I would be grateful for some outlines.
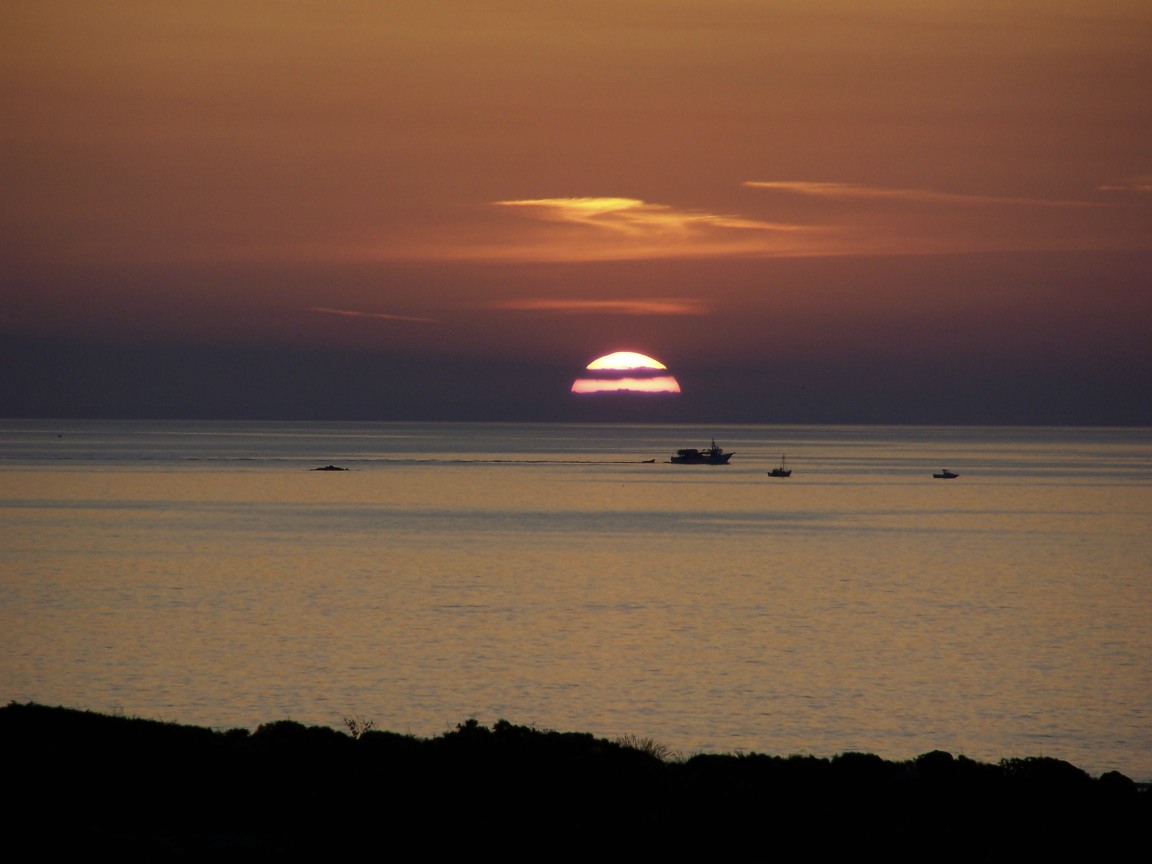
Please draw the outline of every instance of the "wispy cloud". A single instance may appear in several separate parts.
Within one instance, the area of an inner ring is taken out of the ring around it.
[[[1152,175],[1140,175],[1127,179],[1119,183],[1101,185],[1097,187],[1097,191],[1108,192],[1124,192],[1145,194],[1152,193]]]
[[[539,219],[590,226],[631,235],[681,233],[701,228],[740,229],[760,231],[802,231],[802,226],[766,222],[730,215],[720,215],[656,204],[637,199],[614,197],[583,197],[577,198],[526,199],[495,202],[496,206],[523,208]]]
[[[502,301],[491,304],[492,308],[522,311],[538,311],[572,315],[581,314],[652,315],[704,315],[707,310],[701,301],[686,299],[642,298],[627,300],[526,299]]]
[[[840,182],[804,181],[745,181],[742,185],[747,188],[785,191],[803,195],[834,200],[878,200],[961,205],[1015,205],[1053,207],[1083,207],[1098,206],[1095,202],[1076,200],[961,194],[914,188],[882,187]]]
[[[925,188],[876,186],[859,183],[805,180],[748,180],[740,183],[739,212],[703,210],[621,196],[510,199],[494,201],[451,230],[445,226],[341,248],[338,256],[350,260],[396,259],[503,262],[563,262],[965,253],[1010,250],[1148,248],[1148,234],[1136,220],[1118,223],[1116,190],[1129,194],[1129,206],[1145,197],[1142,193],[1152,189],[1152,177],[1142,175],[1125,182],[1087,191],[1082,199],[958,193]],[[701,314],[689,301],[649,299],[595,306],[598,301],[532,300],[505,307],[573,314]]]
[[[804,225],[763,221],[738,215],[713,213],[623,197],[578,197],[507,200],[493,202],[494,207],[526,217],[531,226],[516,228],[513,235],[506,226],[499,231],[503,239],[492,243],[458,246],[451,257],[537,261],[636,260],[658,258],[695,258],[792,252],[804,245],[806,232],[817,230]]]
[[[400,321],[424,323],[439,323],[436,319],[412,316],[408,316],[358,310],[341,309],[326,307],[311,307],[306,311],[322,314],[356,318],[365,318],[392,321]]]

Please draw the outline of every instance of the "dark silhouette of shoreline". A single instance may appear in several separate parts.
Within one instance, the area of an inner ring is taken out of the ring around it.
[[[897,859],[979,854],[982,860],[1053,853],[1107,857],[1145,846],[1152,821],[1152,790],[1114,771],[1095,778],[1067,762],[1044,757],[1009,759],[991,765],[937,751],[900,763],[860,752],[828,758],[744,754],[673,757],[649,739],[609,740],[497,722],[491,729],[470,719],[434,739],[375,730],[370,722],[348,719],[348,732],[285,721],[225,731],[15,701],[0,710],[0,733],[9,801],[8,848],[32,852],[108,852],[192,861],[221,855],[354,854],[405,860],[437,860],[441,855],[499,856],[500,860],[768,860],[795,854],[880,854]]]

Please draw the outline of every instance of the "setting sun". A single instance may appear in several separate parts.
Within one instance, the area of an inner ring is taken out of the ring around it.
[[[592,374],[575,379],[570,391],[577,394],[610,393],[681,393],[681,388],[675,377],[667,374],[667,366],[646,355],[633,352],[621,351],[599,357],[587,365],[585,371]]]
[[[665,370],[666,366],[658,361],[645,355],[633,352],[617,352],[600,357],[588,364],[586,370],[619,370],[619,371],[640,369]]]

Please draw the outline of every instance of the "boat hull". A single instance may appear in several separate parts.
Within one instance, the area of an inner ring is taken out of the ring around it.
[[[717,456],[672,456],[670,460],[672,464],[703,464],[718,465],[727,464],[732,454],[724,454]]]

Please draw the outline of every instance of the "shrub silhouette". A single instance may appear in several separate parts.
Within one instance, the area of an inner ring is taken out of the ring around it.
[[[39,705],[12,703],[0,710],[0,750],[10,799],[8,848],[30,853],[147,854],[151,857],[204,857],[225,853],[328,856],[374,850],[387,857],[415,847],[420,857],[500,855],[503,861],[638,857],[766,860],[800,843],[808,853],[899,857],[956,856],[1118,855],[1130,845],[1145,842],[1152,819],[1152,792],[1114,771],[1095,780],[1075,766],[1050,758],[1011,758],[993,766],[936,750],[907,762],[890,762],[868,753],[845,753],[834,757],[704,754],[676,760],[646,738],[601,739],[588,734],[540,730],[500,720],[490,728],[471,718],[439,736],[427,739],[367,728],[356,734],[284,720],[227,732]]]

